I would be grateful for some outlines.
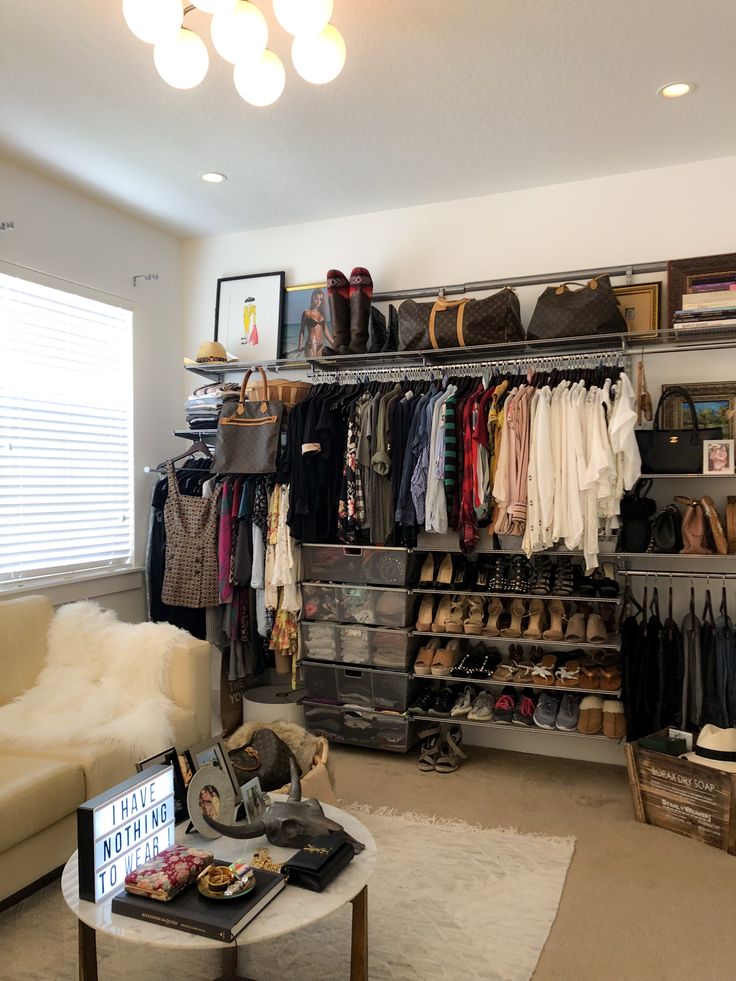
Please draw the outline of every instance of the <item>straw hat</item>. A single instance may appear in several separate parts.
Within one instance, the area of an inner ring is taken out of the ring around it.
[[[227,353],[223,345],[216,341],[205,341],[200,344],[197,350],[196,356],[194,360],[184,357],[184,364],[191,366],[232,362],[237,361],[237,358]]]
[[[701,765],[730,772],[736,772],[736,728],[720,728],[711,724],[706,724],[702,729],[699,735],[693,752],[684,754],[684,758]]]

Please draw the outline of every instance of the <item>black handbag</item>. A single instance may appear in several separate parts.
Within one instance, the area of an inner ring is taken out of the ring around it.
[[[567,283],[545,289],[537,301],[528,330],[527,336],[529,340],[586,336],[609,333],[627,333],[626,322],[620,310],[618,300],[611,286],[609,275],[604,275],[590,280],[587,284]],[[569,286],[578,286],[577,290],[571,290]]]
[[[703,469],[703,441],[722,439],[722,431],[720,427],[701,429],[698,423],[695,407],[691,397],[687,390],[678,386],[673,386],[660,397],[651,430],[636,430],[636,436],[642,463],[642,473],[701,473]],[[693,427],[689,430],[665,430],[661,428],[664,403],[669,397],[678,397],[689,405]]]
[[[650,538],[647,552],[653,553],[672,554],[679,553],[682,549],[682,516],[676,505],[670,504],[659,512],[652,523]]]
[[[302,848],[283,865],[281,873],[287,876],[289,885],[293,885],[320,893],[349,863],[355,855],[352,844],[340,833],[330,835],[314,837],[309,844]]]
[[[620,505],[621,527],[617,549],[621,552],[634,553],[643,553],[647,551],[650,540],[650,530],[651,520],[657,509],[655,500],[646,496],[650,491],[654,481],[639,479],[632,490],[624,495]]]
[[[277,459],[284,402],[269,398],[268,381],[264,370],[259,368],[263,383],[260,400],[250,401],[246,400],[246,389],[253,369],[247,372],[243,378],[238,401],[223,404],[218,424],[212,468],[213,472],[225,474],[261,474],[274,473],[277,468]]]
[[[451,348],[513,342],[525,340],[520,317],[519,299],[511,288],[505,288],[497,293],[482,299],[466,299],[452,301],[441,298],[433,303],[420,303],[406,299],[398,308],[399,350],[419,350]]]

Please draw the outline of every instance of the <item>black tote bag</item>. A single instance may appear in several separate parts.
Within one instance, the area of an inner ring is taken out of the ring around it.
[[[262,398],[254,401],[246,401],[246,387],[252,373],[252,369],[245,374],[241,386],[238,403],[232,401],[223,405],[218,425],[212,471],[224,474],[267,474],[276,472],[280,432],[283,413],[283,402],[269,398],[268,381],[264,370],[259,368],[263,383]]]
[[[700,429],[694,404],[690,395],[684,388],[674,386],[660,397],[651,430],[637,430],[636,435],[642,462],[642,473],[703,473],[703,440],[721,440],[722,434],[720,427]],[[663,430],[661,426],[664,403],[669,397],[678,397],[689,404],[693,426],[691,430]]]

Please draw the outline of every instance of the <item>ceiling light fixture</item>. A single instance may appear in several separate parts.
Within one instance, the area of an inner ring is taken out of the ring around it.
[[[692,93],[695,88],[695,84],[684,82],[676,82],[666,84],[658,88],[657,94],[667,99],[673,99],[682,97]]]
[[[258,6],[248,0],[196,0],[184,8],[182,0],[123,0],[123,13],[127,24],[136,37],[154,46],[154,64],[161,77],[171,86],[182,89],[191,89],[203,81],[209,66],[209,55],[204,41],[193,31],[182,26],[185,15],[196,9],[212,15],[210,28],[212,43],[222,58],[234,65],[234,85],[243,99],[255,106],[268,106],[279,98],[285,86],[286,76],[284,65],[276,54],[268,49],[268,23]],[[330,22],[335,0],[273,0],[274,13],[279,24],[293,36],[292,59],[295,69],[302,78],[313,84],[325,84],[337,78],[346,62],[346,47],[342,35]]]
[[[221,173],[217,172],[208,172],[200,175],[200,180],[210,183],[219,183],[223,182],[227,180],[227,176]]]

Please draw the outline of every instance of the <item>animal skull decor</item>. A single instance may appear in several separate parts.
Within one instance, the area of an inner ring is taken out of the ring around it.
[[[316,836],[342,832],[351,844],[356,855],[366,847],[344,831],[341,825],[326,816],[319,801],[315,799],[301,800],[300,774],[292,757],[290,761],[291,784],[288,800],[272,802],[261,819],[251,823],[223,824],[204,814],[204,819],[210,827],[224,836],[239,839],[248,839],[265,835],[272,844],[283,847],[300,848],[305,846]]]

